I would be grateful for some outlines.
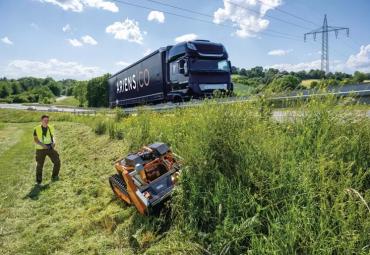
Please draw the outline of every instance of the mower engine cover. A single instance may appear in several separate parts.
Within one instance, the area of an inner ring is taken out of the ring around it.
[[[116,196],[128,204],[133,204],[141,214],[145,214],[150,213],[155,206],[159,205],[170,196],[178,179],[180,171],[180,164],[179,160],[167,144],[157,142],[144,147],[136,153],[132,153],[122,159],[117,161],[115,167],[118,173],[110,177],[109,180],[111,187]]]

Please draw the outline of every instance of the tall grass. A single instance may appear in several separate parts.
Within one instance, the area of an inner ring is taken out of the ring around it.
[[[132,150],[150,142],[161,141],[169,143],[175,152],[184,158],[185,166],[182,173],[181,185],[177,189],[174,196],[172,208],[172,228],[181,229],[183,234],[190,236],[208,252],[223,254],[239,254],[248,252],[252,254],[271,253],[290,254],[294,253],[345,254],[367,254],[370,250],[370,214],[366,205],[370,199],[370,121],[366,118],[349,113],[342,108],[334,107],[334,100],[321,101],[313,100],[296,109],[295,115],[285,121],[277,121],[271,118],[271,109],[266,102],[260,101],[254,104],[244,104],[222,105],[211,102],[197,108],[175,111],[163,114],[144,111],[115,123],[114,128],[120,127],[124,141]],[[354,190],[364,198],[362,199],[348,190]]]
[[[171,216],[145,218],[138,216],[132,227],[118,224],[116,229],[124,239],[128,232],[136,237],[137,252],[151,254],[208,254],[370,254],[370,214],[369,210],[370,192],[370,119],[342,106],[338,107],[334,99],[321,100],[315,99],[294,108],[290,115],[282,119],[274,119],[270,103],[262,99],[253,103],[218,104],[211,101],[198,107],[159,113],[141,110],[137,115],[125,116],[119,112],[114,115],[99,115],[92,118],[74,118],[70,121],[82,122],[93,127],[96,133],[109,135],[111,139],[120,139],[125,151],[136,150],[141,146],[156,141],[168,142],[176,153],[182,156],[184,163],[180,184],[176,188],[171,204]]]

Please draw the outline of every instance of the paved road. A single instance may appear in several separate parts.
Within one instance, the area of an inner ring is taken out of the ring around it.
[[[68,97],[66,96],[59,96],[61,97],[57,97],[56,100],[56,101],[60,101],[65,99]]]
[[[328,88],[328,92],[319,92],[316,90],[305,90],[293,91],[287,95],[277,96],[269,99],[278,101],[287,100],[303,99],[315,96],[325,96],[331,94],[338,96],[356,96],[361,102],[370,103],[370,84],[357,84],[353,85],[347,85],[345,86]],[[22,104],[0,104],[0,109],[8,109],[29,110],[59,112],[68,112],[86,114],[96,113],[96,109],[90,109],[74,107],[51,106],[39,105],[35,104],[31,106],[27,106]],[[171,103],[164,103],[153,105],[149,105],[141,106],[140,108],[156,111],[163,111],[171,109],[180,108],[195,107],[199,105],[204,101],[201,100],[195,100],[179,104]],[[231,98],[216,99],[220,103],[231,103],[247,101],[252,99],[245,97],[229,97]],[[138,111],[138,107],[132,107],[130,108],[124,108],[124,111],[128,113],[133,113]]]
[[[31,106],[29,105],[25,105],[16,103],[14,104],[0,104],[0,109],[8,109],[27,110],[43,111],[58,112],[63,112],[88,113],[92,113],[96,111],[94,111],[89,109],[77,108],[61,107],[40,105],[36,105],[36,104]]]

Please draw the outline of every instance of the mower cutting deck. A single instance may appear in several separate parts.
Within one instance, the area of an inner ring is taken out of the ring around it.
[[[175,156],[167,145],[163,143],[155,143],[148,146],[144,146],[140,151],[134,154],[130,154],[126,157],[116,162],[115,166],[117,173],[109,178],[110,185],[116,196],[128,204],[133,204],[141,214],[148,214],[158,205],[171,195],[173,189],[178,179],[180,167],[178,161]]]

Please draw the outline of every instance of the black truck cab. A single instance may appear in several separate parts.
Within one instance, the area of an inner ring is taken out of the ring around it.
[[[169,100],[178,101],[188,99],[192,97],[195,98],[208,97],[212,95],[215,90],[219,90],[223,92],[229,92],[233,90],[233,87],[230,76],[231,71],[231,67],[226,50],[222,44],[215,43],[205,40],[196,40],[194,41],[184,42],[174,45],[167,51],[166,58],[166,63],[168,71],[166,79],[168,84],[171,88],[167,96]]]

